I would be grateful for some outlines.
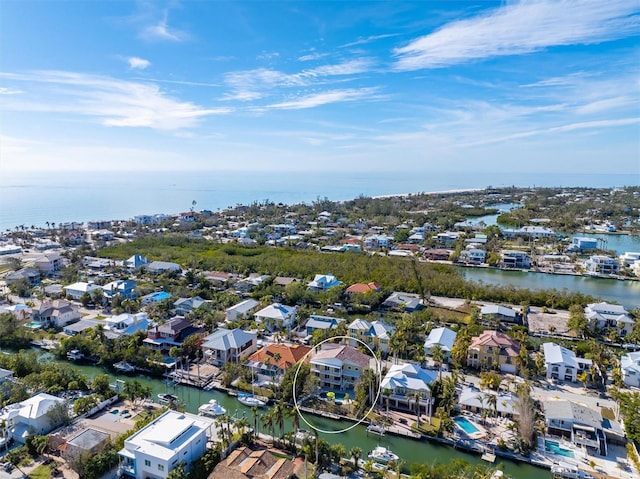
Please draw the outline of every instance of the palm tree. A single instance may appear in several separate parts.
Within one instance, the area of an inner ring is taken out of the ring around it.
[[[268,413],[262,415],[262,424],[265,429],[270,432],[271,437],[273,442],[274,436],[273,428],[274,426],[274,416],[273,411],[275,410],[271,409]]]
[[[283,401],[279,401],[272,410],[274,417],[274,422],[280,430],[280,439],[282,440],[284,437],[284,425],[285,409],[285,405]]]
[[[357,467],[358,463],[358,461],[362,456],[362,449],[356,446],[351,448],[349,452],[349,456],[353,458],[354,463],[354,467]]]
[[[254,406],[254,407],[251,408],[251,411],[254,423],[254,438],[258,439],[257,438],[259,433],[258,432],[258,417],[259,413],[258,412],[258,408]]]
[[[445,353],[441,345],[437,344],[430,348],[430,353],[434,362],[438,366],[439,372],[439,379],[441,379],[442,365],[445,359]]]
[[[418,431],[420,428],[420,418],[421,414],[420,401],[422,398],[420,392],[416,391],[411,396],[414,400],[415,401],[414,405],[416,414],[416,420],[417,418],[416,424]]]

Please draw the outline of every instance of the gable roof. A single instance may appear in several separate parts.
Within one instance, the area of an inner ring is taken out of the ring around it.
[[[225,328],[221,328],[205,337],[203,341],[202,347],[205,348],[220,350],[228,350],[235,347],[236,349],[257,338],[256,333],[250,333],[238,328],[231,330]]]
[[[296,313],[296,308],[283,305],[279,303],[274,303],[266,307],[255,313],[254,316],[262,318],[267,318],[279,320],[286,320]]]
[[[578,369],[579,365],[576,356],[574,352],[553,342],[543,344],[544,355],[546,364],[560,364]],[[591,360],[581,358],[583,363],[591,363]]]
[[[425,349],[429,349],[436,345],[440,345],[444,351],[450,352],[452,348],[456,338],[456,332],[448,328],[444,327],[441,327],[432,329],[425,341],[424,346]]]

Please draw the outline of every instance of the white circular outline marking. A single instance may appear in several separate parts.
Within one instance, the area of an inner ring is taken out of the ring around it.
[[[348,431],[361,424],[369,415],[373,410],[379,399],[381,392],[381,377],[380,380],[378,389],[375,400],[369,409],[363,417],[355,423],[348,427],[340,430],[334,431],[324,430],[309,423],[300,409],[297,401],[296,386],[298,375],[301,367],[309,355],[313,352],[315,348],[329,341],[332,341],[336,339],[345,339],[349,341],[354,340],[362,344],[370,351],[372,356],[376,361],[377,370],[376,372],[380,377],[382,370],[382,366],[380,360],[375,355],[374,351],[365,343],[360,339],[347,336],[335,336],[324,340],[315,345],[302,359],[299,363],[295,374],[292,389],[294,404],[297,413],[306,425],[319,432],[327,434],[339,434]]]

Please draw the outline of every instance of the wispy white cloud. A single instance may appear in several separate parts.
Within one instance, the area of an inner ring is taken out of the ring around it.
[[[363,88],[359,89],[350,89],[334,90],[305,96],[289,101],[269,105],[267,108],[274,109],[303,109],[312,108],[328,104],[354,101],[359,100],[370,99],[376,96],[377,88]]]
[[[128,57],[127,60],[128,63],[130,68],[133,69],[143,70],[147,68],[151,65],[150,61],[142,58],[136,57]]]
[[[168,26],[168,11],[164,11],[162,19],[157,22],[147,26],[142,29],[141,35],[144,39],[151,40],[155,40],[179,42],[186,40],[188,36],[186,32]]]
[[[382,39],[398,36],[400,34],[381,34],[379,35],[374,35],[365,37],[361,37],[356,40],[352,42],[347,43],[340,46],[341,48],[345,48],[355,46],[366,44]]]
[[[120,80],[110,77],[63,71],[38,71],[22,74],[0,73],[0,77],[4,77],[17,81],[41,83],[54,86],[52,88],[39,88],[40,97],[22,99],[18,102],[3,102],[3,108],[16,111],[41,111],[70,113],[98,118],[103,125],[125,127],[145,127],[161,130],[176,130],[192,127],[203,117],[231,113],[231,108],[206,108],[187,101],[181,101],[170,97],[155,84]]]
[[[264,52],[256,56],[257,60],[272,60],[279,57],[280,56],[279,52]]]
[[[24,93],[23,91],[15,89],[4,87],[0,87],[0,95],[14,95]]]
[[[325,53],[315,52],[309,54],[298,57],[299,62],[300,61],[311,61],[320,59],[328,56],[329,54],[330,53]]]
[[[538,51],[553,46],[596,43],[638,34],[640,26],[639,7],[637,2],[625,0],[585,0],[580,2],[564,0],[520,1],[494,10],[486,14],[449,23],[433,33],[419,38],[400,48],[393,50],[398,59],[394,67],[399,70],[412,70],[443,67],[468,61],[499,56],[525,54]]]

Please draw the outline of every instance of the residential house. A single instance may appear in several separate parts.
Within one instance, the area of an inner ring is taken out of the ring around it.
[[[633,387],[640,388],[640,352],[632,352],[622,356],[620,360],[620,364],[623,380],[626,385]]]
[[[307,335],[311,335],[317,330],[326,330],[335,329],[341,322],[346,321],[342,318],[337,318],[333,317],[323,316],[312,314],[308,319],[305,325],[305,330]]]
[[[419,295],[410,293],[398,292],[393,292],[381,305],[383,309],[401,310],[407,312],[411,312],[424,309],[425,305]]]
[[[123,262],[123,266],[127,268],[132,270],[136,270],[145,266],[149,264],[149,260],[144,256],[139,254],[135,254]]]
[[[530,256],[526,253],[522,251],[514,250],[501,250],[501,260],[500,265],[502,268],[513,269],[528,269],[531,265],[530,260]]]
[[[158,261],[153,261],[145,266],[146,270],[151,273],[158,274],[169,272],[181,272],[181,265],[172,262]]]
[[[437,378],[437,374],[432,371],[426,370],[416,365],[408,363],[392,365],[387,373],[382,380],[380,388],[382,392],[380,402],[389,400],[389,407],[400,410],[410,411],[415,414],[417,410],[416,405],[416,394],[420,397],[418,406],[421,414],[423,413],[432,414],[431,407],[433,401],[431,394],[431,385]]]
[[[118,295],[122,299],[136,299],[136,289],[137,285],[135,281],[131,280],[116,280],[102,286],[104,296],[108,301],[112,300],[114,296]]]
[[[342,282],[338,280],[331,274],[322,275],[317,273],[312,281],[307,284],[307,288],[309,291],[320,292],[325,291],[331,288],[337,286],[341,286]]]
[[[40,272],[43,276],[49,276],[58,272],[62,265],[61,258],[59,254],[55,253],[48,253],[43,255],[42,255],[35,259],[34,263],[36,267]]]
[[[389,236],[381,234],[374,234],[372,235],[368,235],[364,237],[363,245],[367,249],[388,248],[392,242],[393,238]]]
[[[610,275],[619,273],[619,262],[615,258],[604,255],[592,255],[585,263],[585,267],[587,274],[600,275]]]
[[[311,350],[311,348],[303,345],[270,344],[253,353],[248,359],[246,365],[253,370],[255,378],[272,382],[280,382],[286,370],[292,368],[302,360]]]
[[[213,283],[218,285],[220,284],[224,284],[233,280],[237,277],[235,274],[217,271],[204,271],[204,277],[209,281]]]
[[[354,347],[362,346],[356,339],[361,341],[368,345],[374,351],[379,351],[385,354],[389,353],[389,345],[390,337],[396,329],[382,321],[375,321],[371,323],[363,319],[356,319],[348,326],[347,333],[349,337],[354,339],[349,341],[349,344]]]
[[[319,379],[320,387],[332,390],[353,390],[364,369],[368,368],[370,363],[371,357],[350,346],[330,343],[326,343],[322,345],[320,350],[315,350],[312,353],[310,363],[312,373]]]
[[[494,322],[502,322],[514,324],[522,322],[522,315],[510,308],[499,305],[490,304],[482,306],[480,312],[480,316],[481,320],[491,323]]]
[[[92,282],[77,282],[62,288],[64,289],[66,296],[78,301],[85,293],[90,295],[94,289],[102,290],[101,286],[96,284]]]
[[[270,278],[270,275],[262,275],[255,273],[251,273],[248,277],[241,280],[235,283],[234,288],[236,291],[245,292],[250,292],[265,281]]]
[[[503,333],[492,330],[486,330],[479,336],[472,338],[472,342],[468,349],[467,363],[470,367],[485,369],[498,369],[504,373],[516,373],[516,367],[515,361],[520,349],[519,343]]]
[[[8,287],[9,286],[20,281],[25,281],[28,285],[32,286],[37,286],[40,282],[40,271],[35,268],[27,267],[8,273],[5,277],[5,281]]]
[[[356,283],[351,285],[345,290],[345,294],[365,294],[371,292],[377,292],[381,291],[381,287],[378,283],[374,282],[367,283]]]
[[[299,281],[294,277],[290,277],[276,276],[274,279],[273,284],[281,287],[285,287],[294,282],[295,282]]]
[[[138,330],[147,331],[153,324],[145,312],[136,313],[136,314],[124,313],[119,315],[106,318],[103,321],[104,329],[118,335],[132,334]]]
[[[620,263],[626,267],[631,267],[635,264],[640,261],[640,252],[625,252],[625,253],[619,256]]]
[[[453,251],[449,249],[436,248],[432,248],[424,251],[422,256],[425,260],[432,261],[448,261]]]
[[[292,460],[282,457],[276,456],[266,449],[257,450],[253,450],[246,446],[242,446],[234,450],[224,459],[219,462],[207,479],[291,479],[295,477],[302,477],[303,471],[295,475],[295,466]]]
[[[593,409],[585,405],[562,399],[547,398],[542,404],[544,411],[547,433],[551,435],[562,436],[577,446],[585,448],[589,451],[603,456],[607,454],[608,447],[605,427],[612,433],[618,434],[619,425],[614,421],[606,419],[606,427],[599,409]]]
[[[616,330],[622,338],[633,331],[635,320],[627,311],[623,306],[611,304],[605,302],[587,304],[584,310],[586,316],[592,328],[605,331]]]
[[[574,352],[553,342],[543,343],[544,358],[546,369],[546,375],[547,379],[576,382],[577,380],[577,375],[590,370],[592,365],[592,360],[577,357]]]
[[[284,329],[290,329],[293,325],[295,321],[297,312],[297,308],[288,306],[278,303],[274,303],[253,314],[257,322],[263,325],[264,328],[271,332]]]
[[[52,430],[60,425],[49,412],[53,408],[66,402],[62,399],[45,393],[39,393],[26,400],[6,407],[0,412],[0,422],[4,421],[11,436],[16,442],[24,444],[29,436],[34,435],[46,435]]]
[[[540,239],[553,237],[557,236],[556,232],[553,230],[543,226],[524,226],[518,229],[513,229],[507,228],[502,230],[503,236],[507,239],[512,239],[515,237],[522,237],[530,239]]]
[[[0,314],[8,313],[13,315],[17,320],[23,321],[31,317],[33,313],[31,308],[30,308],[24,304],[14,304],[12,305],[4,305],[0,306]]]
[[[459,232],[443,232],[437,234],[433,237],[436,241],[439,246],[446,248],[453,246],[459,239],[461,235]]]
[[[87,428],[67,441],[64,455],[67,460],[78,457],[82,454],[87,454],[94,455],[104,450],[109,443],[110,439],[110,435],[104,432],[91,428]]]
[[[514,417],[519,415],[518,408],[518,398],[513,392],[500,392],[496,393],[490,392],[484,392],[474,386],[465,386],[462,390],[458,399],[458,407],[462,410],[478,413],[486,411],[490,414],[513,419]]]
[[[228,362],[239,363],[243,358],[248,356],[255,352],[257,348],[257,335],[252,332],[248,332],[238,328],[231,330],[224,328],[220,328],[211,334],[203,338],[202,349],[206,360],[214,365],[221,366]]]
[[[485,250],[473,247],[474,248],[464,249],[460,253],[459,261],[463,263],[480,265],[484,263],[486,259],[486,252]]]
[[[157,303],[171,298],[171,294],[167,292],[163,291],[151,293],[146,295],[141,298],[141,304],[144,306],[151,304]]]
[[[594,238],[580,237],[573,237],[572,242],[568,248],[569,251],[573,251],[582,252],[587,251],[594,250],[598,249],[598,239]]]
[[[259,306],[259,302],[253,299],[247,299],[225,310],[225,317],[227,322],[231,322],[250,317],[252,311]]]
[[[78,309],[68,301],[60,299],[49,301],[43,301],[39,309],[33,311],[33,321],[41,324],[43,328],[47,328],[52,327],[61,328],[70,323],[80,320],[81,315]]]
[[[431,330],[424,344],[424,351],[427,356],[431,356],[431,350],[434,346],[439,345],[443,351],[446,359],[450,358],[451,353],[456,337],[456,332],[446,327],[439,327]]]
[[[196,296],[191,298],[180,298],[174,302],[174,308],[177,315],[185,315],[202,306],[208,302],[199,296]]]
[[[80,334],[95,327],[100,324],[98,320],[88,319],[80,319],[79,321],[75,322],[65,325],[62,329],[64,334],[70,337],[75,335]],[[108,332],[104,331],[105,337],[109,337]]]
[[[144,339],[143,344],[153,350],[168,353],[172,347],[180,347],[186,338],[193,334],[203,335],[206,331],[204,328],[194,326],[193,320],[187,319],[181,316],[177,316],[160,325],[156,325],[148,331],[146,340]]]
[[[152,478],[157,479],[166,479],[169,473],[181,463],[185,463],[187,468],[206,453],[206,446],[214,427],[213,419],[184,412],[169,410],[163,414],[125,440],[123,449],[118,452],[121,462],[120,472],[127,477],[138,479]]]

